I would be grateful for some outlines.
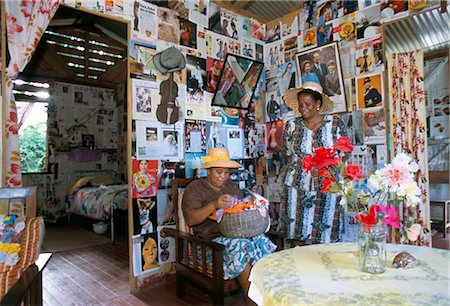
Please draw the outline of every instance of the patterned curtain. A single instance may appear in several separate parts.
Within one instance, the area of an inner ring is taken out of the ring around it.
[[[391,121],[390,127],[391,135],[391,159],[399,153],[405,153],[410,155],[419,165],[419,170],[416,175],[416,180],[420,189],[422,190],[422,199],[421,204],[414,207],[401,206],[400,213],[404,225],[410,226],[411,222],[421,225],[421,231],[419,237],[415,243],[417,245],[429,246],[431,237],[430,234],[430,214],[428,194],[428,169],[427,146],[426,117],[426,108],[423,71],[423,51],[412,51],[407,53],[389,54],[388,59],[389,103],[389,113]],[[394,231],[391,238],[393,242],[400,242],[401,238],[401,233]]]
[[[7,70],[6,84],[5,88],[6,98],[2,106],[2,112],[4,125],[3,160],[3,171],[2,176],[5,187],[21,186],[22,182],[18,133],[16,105],[12,91],[13,87],[13,81],[24,68],[30,60],[45,30],[56,11],[59,5],[59,0],[23,1],[7,0],[5,6],[7,29],[7,36],[10,60]]]

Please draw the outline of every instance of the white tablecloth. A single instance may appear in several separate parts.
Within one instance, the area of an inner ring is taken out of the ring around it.
[[[318,305],[346,305],[350,304],[379,305],[387,304],[392,305],[407,304],[436,305],[450,305],[450,275],[449,266],[450,252],[445,250],[405,245],[387,244],[387,267],[385,272],[381,274],[371,274],[360,271],[358,267],[357,243],[334,243],[299,247],[270,254],[256,263],[250,274],[250,282],[249,297],[259,305],[296,305],[301,304]],[[393,258],[402,251],[406,251],[419,260],[418,266],[411,269],[395,269],[391,267]]]

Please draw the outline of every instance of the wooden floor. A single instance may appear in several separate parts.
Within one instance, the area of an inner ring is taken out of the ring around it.
[[[211,305],[211,297],[195,287],[186,285],[186,296],[181,299],[175,295],[175,276],[170,276],[159,284],[149,288],[137,296],[129,294],[128,249],[123,245],[110,243],[88,248],[55,253],[43,273],[43,295],[44,305],[169,305]],[[239,294],[225,298],[225,305],[245,305],[245,300],[243,294]]]
[[[129,293],[128,250],[126,244],[116,244],[108,243],[101,245],[80,249],[55,253],[43,273],[43,295],[44,305],[171,305],[211,305],[211,297],[194,286],[187,285],[185,298],[180,299],[175,295],[175,281],[174,276],[170,276],[156,285],[152,286],[136,296]],[[435,233],[433,237],[433,247],[450,249],[450,234],[444,240],[442,233]],[[245,305],[243,293],[225,298],[225,305]]]

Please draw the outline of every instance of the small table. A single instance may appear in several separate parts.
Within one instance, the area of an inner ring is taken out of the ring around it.
[[[249,278],[250,282],[249,297],[259,305],[292,305],[307,304],[334,305],[365,304],[369,305],[380,304],[398,305],[403,304],[417,304],[450,305],[449,293],[450,275],[449,264],[450,252],[446,250],[395,244],[387,244],[387,267],[385,272],[381,274],[371,274],[360,271],[358,265],[357,243],[335,243],[333,244],[321,244],[294,248],[270,254],[256,263],[252,270]],[[406,251],[419,260],[418,266],[411,269],[395,269],[391,267],[393,257],[402,251]]]

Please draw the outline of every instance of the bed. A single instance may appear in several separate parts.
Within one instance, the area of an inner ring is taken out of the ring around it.
[[[114,170],[78,170],[71,173],[68,178],[68,183],[69,189],[67,195],[68,211],[69,215],[74,214],[89,218],[93,220],[110,222],[111,236],[112,241],[114,241],[114,211],[126,211],[128,208],[128,185],[122,181]]]

